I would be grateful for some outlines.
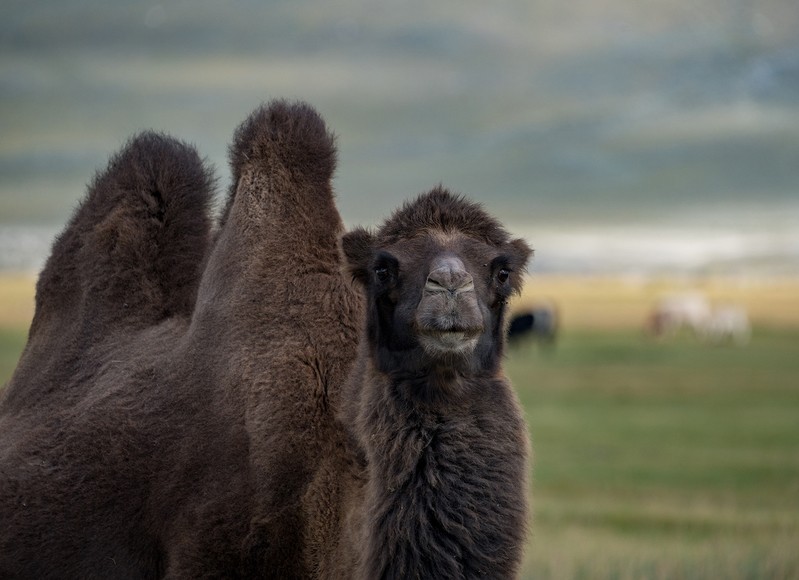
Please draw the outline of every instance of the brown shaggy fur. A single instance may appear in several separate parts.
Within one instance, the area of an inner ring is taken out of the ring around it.
[[[210,238],[208,209],[213,179],[192,148],[157,134],[142,134],[112,159],[57,242],[38,284],[36,313],[26,350],[0,404],[0,578],[195,578],[308,577],[316,559],[307,553],[313,539],[302,514],[306,503],[321,504],[311,492],[314,474],[336,444],[329,408],[355,354],[360,300],[341,273],[336,241],[344,229],[333,202],[330,180],[335,160],[334,143],[319,116],[307,106],[278,102],[255,111],[237,132],[231,160],[239,179],[227,205],[226,219],[213,248],[204,260]]]
[[[400,210],[373,236],[360,228],[343,239],[351,274],[344,274],[337,241],[344,232],[329,183],[335,167],[335,146],[322,120],[309,106],[278,101],[255,111],[236,132],[230,154],[234,181],[216,235],[210,232],[208,209],[213,179],[191,147],[151,132],[132,140],[97,179],[55,246],[37,286],[37,309],[26,350],[0,401],[0,568],[1,578],[351,578],[510,577],[517,571],[526,513],[526,435],[517,404],[500,370],[504,300],[516,287],[528,250],[475,205],[439,189]],[[441,324],[441,304],[457,304],[466,314],[448,310],[445,318],[480,326],[474,350],[454,356],[428,353],[408,321],[417,303],[425,324]],[[474,276],[474,292],[449,303],[441,292],[427,298],[428,269],[442,254],[458,256]],[[395,263],[389,290],[375,275],[380,260]],[[369,312],[363,325],[363,298],[351,282],[353,275],[365,290]],[[516,270],[508,284],[496,281],[498,269]]]
[[[521,278],[530,250],[522,240],[512,240],[502,227],[478,206],[438,188],[397,210],[374,235],[360,228],[343,237],[343,245],[353,276],[363,284],[368,298],[366,325],[354,371],[345,389],[342,418],[365,457],[368,478],[362,505],[365,548],[360,563],[358,578],[512,578],[518,571],[527,522],[527,432],[516,397],[500,368],[504,339],[504,314],[507,297],[521,288]]]

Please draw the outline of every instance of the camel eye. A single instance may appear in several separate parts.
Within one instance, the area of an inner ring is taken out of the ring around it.
[[[503,284],[508,281],[510,275],[510,271],[507,269],[503,268],[498,271],[497,276],[496,276],[498,281]]]
[[[384,267],[379,267],[375,269],[375,274],[377,278],[380,282],[384,282],[388,279],[389,275],[388,269]]]

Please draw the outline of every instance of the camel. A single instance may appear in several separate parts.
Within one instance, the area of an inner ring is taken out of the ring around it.
[[[397,210],[375,234],[359,228],[344,236],[342,244],[353,277],[364,286],[367,298],[366,323],[352,375],[343,389],[342,421],[364,455],[366,483],[359,509],[365,549],[360,558],[358,578],[511,578],[517,573],[524,541],[526,521],[527,430],[515,394],[500,369],[505,333],[504,314],[508,297],[521,290],[522,274],[531,251],[523,240],[512,240],[502,227],[478,206],[439,187]]]
[[[233,182],[216,230],[208,214],[215,178],[192,147],[161,134],[147,132],[130,141],[95,180],[54,248],[37,284],[36,311],[25,350],[0,404],[0,578],[352,578],[512,576],[518,568],[526,518],[527,435],[517,402],[500,370],[504,301],[518,289],[528,250],[476,206],[439,188],[399,211],[374,235],[360,228],[345,236],[330,182],[337,161],[334,140],[319,115],[306,104],[277,101],[257,109],[236,131],[230,153]],[[451,279],[469,275],[472,283],[448,290]],[[416,291],[419,323],[410,319]]]
[[[236,130],[230,161],[237,180],[230,192],[218,232],[212,232],[208,209],[215,179],[191,147],[160,134],[146,133],[132,140],[94,181],[86,197],[59,238],[37,284],[36,309],[27,345],[0,405],[0,578],[113,578],[308,577],[311,573],[303,520],[304,502],[312,501],[311,479],[337,442],[329,412],[356,352],[361,300],[342,273],[337,243],[344,229],[329,184],[335,165],[334,141],[318,114],[305,105],[277,102],[256,111]]]

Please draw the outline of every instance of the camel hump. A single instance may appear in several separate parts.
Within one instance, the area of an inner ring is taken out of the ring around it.
[[[226,205],[221,217],[220,226],[224,226],[239,197],[243,212],[249,214],[258,207],[265,208],[276,218],[282,213],[319,213],[318,217],[330,217],[336,210],[331,210],[333,194],[330,182],[336,166],[335,137],[327,128],[323,119],[311,106],[303,102],[291,102],[284,100],[275,100],[254,110],[236,130],[229,148],[229,158],[232,176],[232,181]]]
[[[98,173],[64,231],[57,239],[37,285],[36,312],[30,335],[44,330],[50,325],[78,324],[96,334],[117,324],[151,324],[172,315],[190,314],[195,298],[202,263],[209,243],[211,222],[209,214],[215,181],[212,173],[193,147],[161,133],[147,131],[134,137],[117,153],[111,157],[105,170]]]
[[[330,180],[336,165],[335,137],[328,131],[322,118],[308,103],[277,100],[258,108],[236,129],[229,153],[234,182],[237,182],[248,164],[282,167],[291,172],[293,177],[323,184]]]

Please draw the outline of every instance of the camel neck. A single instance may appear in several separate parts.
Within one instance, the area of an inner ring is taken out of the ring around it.
[[[364,512],[371,516],[364,519],[366,527],[364,535],[369,541],[362,578],[449,578],[462,577],[462,565],[458,560],[457,551],[443,549],[446,544],[467,544],[467,538],[455,539],[451,531],[442,529],[442,515],[450,511],[451,477],[458,478],[451,469],[459,467],[450,458],[445,461],[450,463],[446,473],[441,469],[453,426],[440,417],[394,401],[376,410],[369,438],[371,444],[367,450],[369,478]],[[421,551],[419,542],[427,544]],[[460,527],[458,533],[467,531]]]
[[[360,418],[360,441],[365,450],[368,473],[365,502],[362,508],[365,515],[363,537],[368,539],[363,578],[455,578],[491,576],[493,566],[506,567],[515,556],[502,551],[518,539],[516,531],[524,517],[525,502],[518,481],[522,481],[526,463],[517,448],[523,444],[523,424],[513,418],[507,397],[472,400],[466,397],[448,405],[413,405],[402,399],[385,395],[387,388],[380,397],[373,391],[364,401]],[[490,379],[491,384],[484,384],[485,392],[504,391],[504,382]]]

